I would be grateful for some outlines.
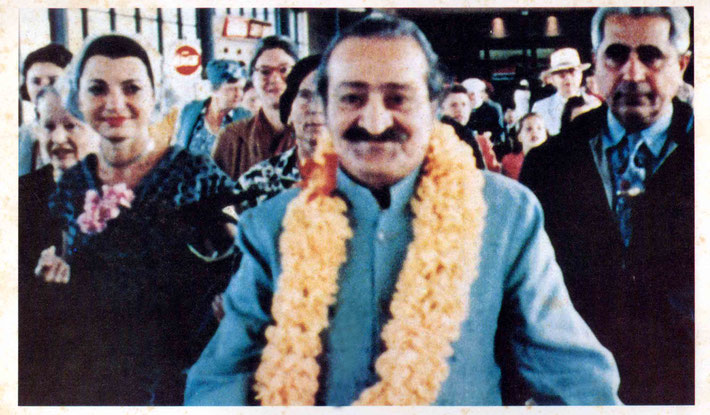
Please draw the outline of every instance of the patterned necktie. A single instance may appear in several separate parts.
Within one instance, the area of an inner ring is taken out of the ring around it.
[[[632,231],[631,214],[632,199],[644,192],[647,171],[652,171],[652,165],[654,161],[654,157],[643,140],[638,137],[626,135],[616,146],[609,149],[607,154],[612,175],[614,188],[612,204],[618,220],[620,232],[625,246],[629,246]]]

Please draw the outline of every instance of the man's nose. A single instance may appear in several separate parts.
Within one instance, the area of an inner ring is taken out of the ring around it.
[[[383,132],[393,124],[393,118],[391,113],[384,104],[381,97],[376,97],[368,100],[363,109],[359,124],[371,134],[375,135],[380,134]]]
[[[624,80],[637,82],[645,79],[648,68],[641,62],[636,52],[632,51],[627,62],[626,62],[622,68]]]

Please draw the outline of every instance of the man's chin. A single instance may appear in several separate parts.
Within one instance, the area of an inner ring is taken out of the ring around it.
[[[627,131],[639,131],[644,129],[651,125],[658,117],[659,112],[647,107],[635,106],[628,106],[614,112],[614,114]]]
[[[352,152],[361,162],[368,163],[382,163],[391,162],[396,156],[401,144],[392,142],[357,142],[348,144]]]
[[[362,168],[362,166],[354,166],[350,169],[344,168],[347,174],[357,182],[366,187],[373,189],[385,188],[396,183],[405,176],[400,173],[384,168]]]

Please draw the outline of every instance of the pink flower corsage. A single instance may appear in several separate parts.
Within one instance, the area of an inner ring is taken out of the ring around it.
[[[135,196],[132,190],[127,188],[126,183],[120,183],[112,186],[106,185],[102,186],[103,197],[102,198],[96,190],[91,189],[86,192],[84,206],[84,211],[77,219],[80,229],[83,233],[92,234],[102,232],[106,227],[108,221],[117,217],[120,212],[119,206],[130,208]]]

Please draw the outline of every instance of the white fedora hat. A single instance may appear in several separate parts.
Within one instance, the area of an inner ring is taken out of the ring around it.
[[[577,50],[573,48],[564,48],[554,51],[550,56],[550,68],[542,72],[540,76],[543,79],[554,72],[574,68],[578,68],[583,71],[591,67],[591,63],[586,63],[582,64]]]
[[[481,80],[477,78],[469,78],[460,83],[469,93],[477,91],[481,91],[486,89],[486,84]]]

